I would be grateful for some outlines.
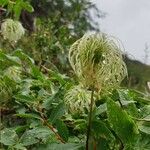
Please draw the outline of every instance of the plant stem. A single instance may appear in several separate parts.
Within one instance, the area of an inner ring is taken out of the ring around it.
[[[45,124],[56,136],[59,141],[61,141],[61,143],[66,143],[55,130],[55,128],[47,122],[47,120],[43,118],[43,120]]]
[[[46,117],[43,113],[39,107],[37,111],[41,114],[40,115],[42,120],[45,125],[54,133],[58,140],[62,143],[66,143],[57,132],[56,132],[54,127],[50,124],[48,122]]]
[[[87,135],[86,146],[86,150],[90,149],[89,148],[89,139],[91,131],[92,119],[93,103],[94,103],[94,89],[92,89],[91,94],[91,101],[90,106],[89,119],[87,131]]]

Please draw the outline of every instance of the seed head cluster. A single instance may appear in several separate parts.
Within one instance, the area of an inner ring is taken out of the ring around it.
[[[4,39],[6,39],[11,42],[16,42],[24,35],[25,31],[25,30],[22,25],[19,21],[15,21],[11,19],[7,19],[2,23],[1,28],[1,34],[3,35]]]

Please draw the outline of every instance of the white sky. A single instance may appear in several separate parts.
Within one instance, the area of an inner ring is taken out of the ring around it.
[[[132,59],[137,59],[143,62],[144,62],[144,58],[145,54],[144,51],[146,42],[149,47],[148,49],[149,57],[147,60],[147,64],[150,64],[150,0],[90,0],[95,3],[100,10],[107,13],[106,17],[103,19],[99,19],[100,27],[101,31],[108,33],[115,36],[121,40],[125,48],[125,51],[130,55]]]

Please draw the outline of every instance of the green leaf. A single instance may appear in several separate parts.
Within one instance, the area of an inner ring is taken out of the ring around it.
[[[24,118],[32,118],[41,120],[41,117],[39,115],[31,113],[27,113],[29,114],[16,114],[16,116]]]
[[[34,9],[30,4],[29,2],[23,2],[22,5],[23,8],[29,12],[30,12],[30,13],[34,11]]]
[[[67,142],[68,141],[69,133],[69,132],[66,125],[62,120],[58,119],[56,122],[56,127],[60,136],[64,139],[63,140]]]
[[[25,125],[21,126],[16,126],[13,128],[16,132],[17,134],[20,133],[24,132],[28,127],[29,129],[29,125]]]
[[[44,100],[43,106],[46,110],[50,110],[51,108],[52,103],[55,102],[61,101],[61,96],[63,92],[63,89],[62,91],[61,86],[58,90],[52,89],[53,92],[54,90],[53,94]],[[53,87],[52,86],[52,88],[53,88]]]
[[[43,108],[46,108],[44,109],[49,110],[51,108],[51,104],[52,104],[55,97],[55,93],[54,95],[50,96],[44,100],[43,105],[42,103]]]
[[[148,125],[142,124],[138,124],[138,127],[141,132],[142,130],[142,132],[150,135],[150,124]]]
[[[17,20],[19,20],[22,8],[21,3],[22,5],[22,0],[18,1],[17,1],[13,8],[14,13]]]
[[[96,138],[101,138],[99,137],[110,140],[114,139],[114,137],[111,132],[107,127],[104,122],[100,121],[101,120],[97,120],[92,122],[92,126],[93,134],[94,134]]]
[[[19,143],[13,146],[13,148],[15,148],[17,150],[27,150],[26,147],[23,146],[23,145]]]
[[[34,63],[34,60],[30,57],[24,53],[23,54],[22,50],[19,49],[19,50],[14,51],[13,55],[18,57],[23,61],[27,62],[31,65],[35,64]]]
[[[141,108],[141,113],[140,113],[142,118],[146,117],[146,116],[150,115],[150,105],[145,105],[145,106]]]
[[[138,109],[137,109],[135,104],[136,102],[135,100],[134,102],[133,94],[127,89],[117,89],[116,91],[118,95],[120,102],[125,110],[132,116],[134,117],[138,117],[139,113],[138,114]]]
[[[82,143],[80,144],[72,143],[60,144],[54,143],[52,144],[47,144],[46,146],[42,146],[37,149],[38,150],[78,150],[84,146],[84,144]]]
[[[138,122],[138,127],[141,132],[145,133],[150,135],[150,115],[147,116],[141,119],[142,120]],[[139,118],[139,120],[140,120],[140,119]]]
[[[146,97],[145,94],[139,91],[135,90],[134,91],[133,89],[129,91],[134,95],[134,99],[138,102],[146,104],[150,104],[150,98]]]
[[[34,103],[35,98],[30,95],[26,95],[18,94],[19,95],[15,95],[14,97],[17,101],[22,102],[30,103]]]
[[[53,80],[55,80],[59,81],[61,85],[63,85],[67,82],[64,80],[69,78],[65,75],[61,74],[58,72],[50,71],[51,75]]]
[[[21,63],[20,59],[18,57],[14,56],[7,55],[1,51],[0,52],[0,62],[3,62],[5,66],[6,65],[8,64],[9,66],[12,65],[18,65],[18,67]]]
[[[106,139],[102,138],[97,139],[99,140],[95,140],[97,141],[96,144],[96,149],[99,150],[109,150],[109,146],[107,145],[111,142],[108,142]]]
[[[5,129],[1,131],[0,132],[0,141],[2,144],[11,146],[17,143],[18,139],[18,136],[14,130],[6,128],[7,129]]]
[[[137,137],[138,131],[136,125],[129,115],[128,116],[127,112],[120,107],[115,102],[110,99],[108,99],[107,104],[108,115],[108,119],[110,123],[111,124],[113,129],[118,136],[125,145],[132,145],[135,141]]]
[[[107,111],[107,106],[105,102],[104,104],[102,104],[98,107],[96,109],[96,115],[99,115]]]
[[[150,148],[150,135],[142,134],[141,135],[137,141],[134,147],[134,150],[149,150]]]
[[[78,130],[80,132],[81,131],[82,132],[86,132],[87,125],[87,121],[84,119],[77,119],[75,120],[74,121],[74,126],[75,124],[74,130]]]
[[[32,66],[32,72],[31,73],[33,77],[40,80],[44,80],[45,79],[43,74],[42,73],[39,69],[38,67],[34,66]]]
[[[63,103],[61,103],[54,109],[53,110],[49,118],[49,120],[51,123],[55,123],[57,119],[58,119],[63,116],[65,111],[65,107]]]
[[[50,137],[52,133],[53,134],[51,130],[49,128],[43,127],[36,127],[36,128],[26,131],[22,136],[20,140],[20,142],[23,146],[27,146],[35,144],[41,142],[45,143]]]
[[[118,89],[116,90],[118,93],[119,97],[121,101],[133,101],[132,95],[131,95],[129,90],[127,89]]]
[[[9,1],[10,0],[0,0],[0,5],[3,6],[7,5]]]

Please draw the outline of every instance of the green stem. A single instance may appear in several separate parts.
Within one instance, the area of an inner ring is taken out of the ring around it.
[[[87,131],[87,135],[86,146],[86,150],[89,150],[89,139],[91,131],[92,119],[93,103],[94,103],[94,91],[92,88],[91,95],[91,101],[90,106],[89,119]]]

